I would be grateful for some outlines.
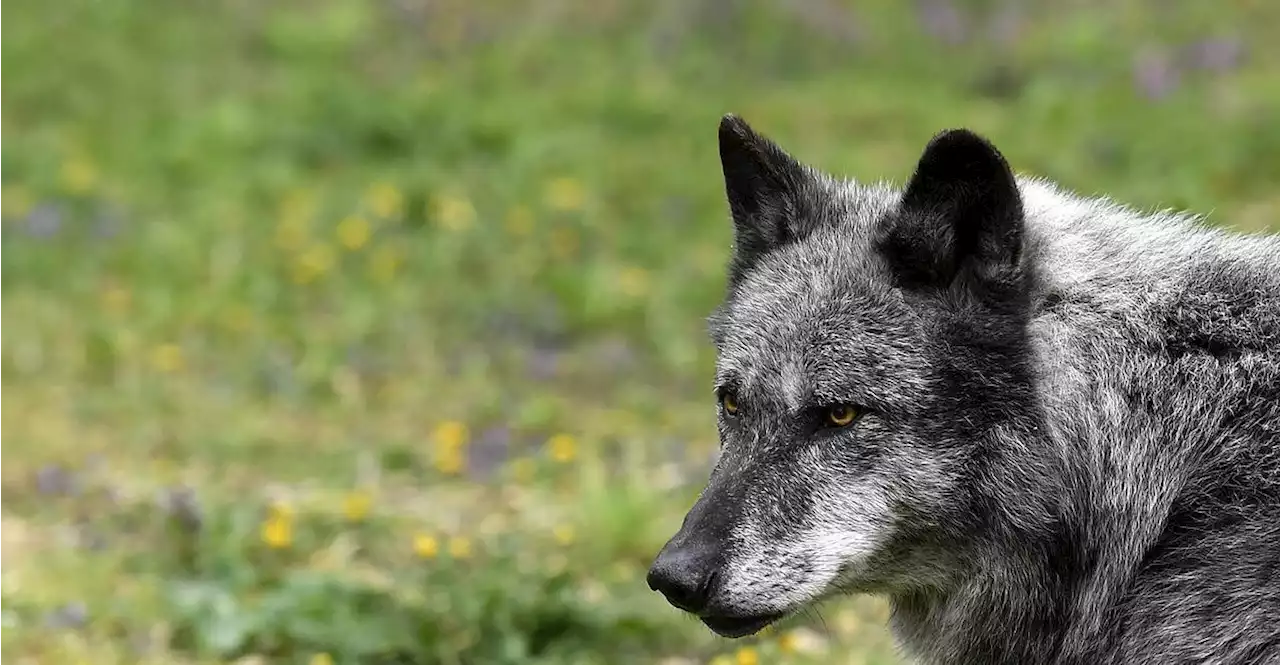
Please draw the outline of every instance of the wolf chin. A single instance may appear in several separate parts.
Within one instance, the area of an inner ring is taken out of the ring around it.
[[[1077,197],[1041,180],[1016,175],[993,144],[968,130],[944,131],[929,141],[905,187],[849,182],[802,164],[731,114],[719,126],[719,148],[735,240],[725,299],[708,321],[717,356],[715,391],[721,450],[707,485],[648,573],[649,585],[722,636],[743,637],[834,594],[873,593],[889,598],[893,630],[906,656],[925,664],[1280,663],[1280,238],[1215,229],[1186,214],[1140,212],[1103,199]]]

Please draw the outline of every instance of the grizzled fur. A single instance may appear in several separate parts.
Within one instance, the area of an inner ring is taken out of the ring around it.
[[[716,393],[733,397],[734,414],[720,405],[721,454],[704,491],[650,571],[649,583],[722,635],[741,636],[836,593],[875,593],[889,597],[893,627],[906,654],[924,664],[1280,663],[1280,238],[1213,229],[1186,215],[1142,213],[1105,200],[1079,198],[1042,181],[1015,176],[995,147],[967,130],[943,132],[930,141],[905,188],[847,182],[802,165],[736,117],[726,115],[720,127],[720,148],[735,237],[727,298],[709,322],[718,357]],[[824,409],[839,403],[857,406],[858,419],[846,427],[823,426]]]

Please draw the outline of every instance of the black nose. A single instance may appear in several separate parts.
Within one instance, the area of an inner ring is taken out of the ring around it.
[[[688,612],[698,613],[705,609],[712,594],[719,565],[717,552],[709,548],[692,545],[674,546],[669,542],[655,560],[646,577],[650,588],[663,594],[671,605]]]

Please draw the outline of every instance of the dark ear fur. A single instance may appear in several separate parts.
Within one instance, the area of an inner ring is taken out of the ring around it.
[[[734,224],[735,247],[730,272],[730,283],[736,282],[763,255],[800,237],[803,233],[799,194],[805,183],[813,179],[808,170],[769,139],[757,133],[742,118],[729,114],[722,117],[719,127],[719,149],[725,182],[726,193]]]
[[[1024,225],[1022,201],[1014,176],[1004,157],[991,143],[969,130],[959,129],[940,132],[926,146],[896,212],[889,216],[879,247],[888,260],[900,285],[912,289],[947,288],[959,279],[967,280],[970,287],[991,287],[1020,284],[1018,266],[1022,248]]]

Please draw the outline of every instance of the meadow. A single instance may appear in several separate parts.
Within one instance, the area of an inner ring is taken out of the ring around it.
[[[1280,230],[1280,5],[1268,2],[884,0],[679,0],[518,3],[510,0],[62,0],[10,0],[3,32],[3,526],[3,657],[11,663],[265,663],[614,664],[898,663],[879,599],[840,599],[742,642],[718,639],[645,587],[644,572],[701,487],[717,444],[705,317],[722,295],[731,234],[714,137],[719,116],[734,111],[810,164],[855,178],[904,181],[927,138],[943,127],[967,126],[990,136],[1017,169],[1147,208],[1192,208],[1238,230]]]

